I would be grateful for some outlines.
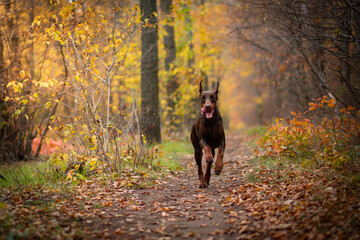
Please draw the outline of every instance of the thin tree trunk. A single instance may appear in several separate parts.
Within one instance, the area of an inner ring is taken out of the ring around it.
[[[195,57],[194,47],[193,40],[193,36],[192,21],[190,13],[190,6],[186,3],[183,4],[184,9],[186,9],[184,19],[185,17],[186,30],[187,30],[188,52],[188,63],[189,73],[192,74],[194,73]],[[198,114],[196,114],[198,110],[198,101],[197,96],[193,95],[195,96],[189,101],[191,101],[189,115],[184,119],[185,127],[186,129],[190,129],[194,121],[194,117]],[[190,80],[190,84],[195,85],[199,84],[194,81],[195,80]]]
[[[42,144],[51,123],[51,117],[54,116],[57,110],[59,103],[61,99],[58,99],[60,100],[56,102],[51,111],[50,113],[48,110],[44,119],[47,118],[47,121],[44,130],[41,135],[39,145],[35,155],[35,157],[38,157],[41,150]],[[69,73],[69,71],[66,63],[64,51],[63,47],[60,43],[59,45],[60,51],[62,58],[64,66],[64,78],[63,82],[65,83],[68,77]],[[65,88],[65,86],[67,85],[63,84],[59,92],[63,92]],[[39,125],[42,126],[42,123]]]
[[[33,119],[31,116],[30,119],[25,120],[28,126],[27,131],[27,137],[25,147],[25,155],[29,158],[31,158],[32,150],[32,143],[33,139],[37,136],[37,131],[34,132],[33,125],[31,122]],[[29,47],[29,69],[31,77],[33,80],[35,77],[35,72],[34,67],[35,69],[34,58],[34,45],[32,41]],[[31,0],[30,3],[29,24],[29,26],[31,26],[34,20],[35,6],[35,0]],[[32,81],[27,81],[26,88],[27,95],[31,94],[32,85]],[[30,27],[30,36],[32,36],[34,32],[32,27]],[[34,38],[30,37],[30,41]],[[27,115],[31,115],[27,113]]]
[[[29,47],[30,48],[29,53],[30,56],[29,61],[30,74],[33,79],[34,79],[34,44],[32,41],[31,43]],[[31,8],[29,16],[29,25],[31,26],[34,20],[35,4],[35,0],[31,0],[30,3],[30,8]],[[30,27],[30,33],[31,37],[33,34],[34,32],[32,27]],[[31,38],[31,40],[32,40],[32,36]]]
[[[193,40],[192,21],[190,13],[190,8],[186,2],[183,7],[187,9],[185,16],[186,27],[188,36],[187,36],[189,44],[188,45],[189,49],[188,56],[188,67],[192,69],[195,63],[195,57]]]
[[[167,18],[167,23],[165,26],[166,35],[164,37],[164,44],[166,53],[165,62],[165,69],[169,72],[171,64],[175,61],[176,55],[175,36],[174,29],[174,25],[173,27],[174,22],[174,18],[172,15],[172,0],[161,0],[160,3],[161,10],[163,13]]]

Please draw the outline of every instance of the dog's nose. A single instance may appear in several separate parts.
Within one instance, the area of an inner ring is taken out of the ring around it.
[[[212,105],[211,107],[211,103],[208,99],[205,103],[204,107],[206,108],[204,109],[211,109]]]

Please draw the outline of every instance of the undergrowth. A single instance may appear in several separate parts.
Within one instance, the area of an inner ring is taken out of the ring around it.
[[[100,177],[113,180],[125,178],[131,175],[136,176],[140,176],[144,183],[139,183],[140,187],[151,183],[151,181],[183,169],[179,163],[179,158],[184,154],[191,153],[191,148],[190,144],[183,140],[177,140],[175,141],[166,141],[162,144],[148,147],[139,147],[137,152],[128,145],[122,156],[121,162],[117,162],[113,161],[108,164],[95,157],[84,155],[80,155],[72,150],[65,152],[58,151],[52,154],[48,157],[49,161],[35,161],[19,162],[11,164],[2,164],[0,168],[0,186],[7,188],[17,186],[36,186],[38,185],[50,187],[57,187],[61,185],[71,186],[79,184],[82,180],[96,178]],[[131,187],[131,184],[126,186]]]
[[[27,162],[18,162],[10,164],[2,164],[0,167],[0,174],[3,178],[0,178],[0,186],[7,187],[19,186],[36,185],[50,185],[55,183],[60,180],[59,176],[54,172],[50,172],[49,165],[48,163],[41,161],[29,161]]]
[[[258,157],[262,158],[265,162],[273,159],[283,164],[289,161],[301,164],[303,166],[315,168],[330,167],[345,175],[353,177],[359,176],[360,172],[360,162],[359,158],[360,154],[360,125],[359,116],[360,112],[351,107],[339,109],[336,107],[334,98],[330,100],[325,96],[310,104],[309,112],[301,113],[292,112],[292,119],[276,119],[276,123],[268,129],[267,133],[258,142],[258,146],[256,152]]]

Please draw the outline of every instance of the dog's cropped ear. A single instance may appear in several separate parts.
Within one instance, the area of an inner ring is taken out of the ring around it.
[[[220,82],[215,83],[217,84],[215,90],[214,91],[216,95],[218,95],[219,83]]]
[[[202,81],[204,80],[201,80],[199,86],[199,99],[201,96],[201,94],[203,90],[202,87]]]

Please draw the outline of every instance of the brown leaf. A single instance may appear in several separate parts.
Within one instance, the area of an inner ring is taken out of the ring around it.
[[[238,232],[239,236],[240,235],[244,232],[246,231],[247,227],[247,225],[246,225],[242,227],[241,227]]]
[[[227,223],[232,224],[230,223],[235,223],[237,220],[234,218],[229,218],[227,221]]]

